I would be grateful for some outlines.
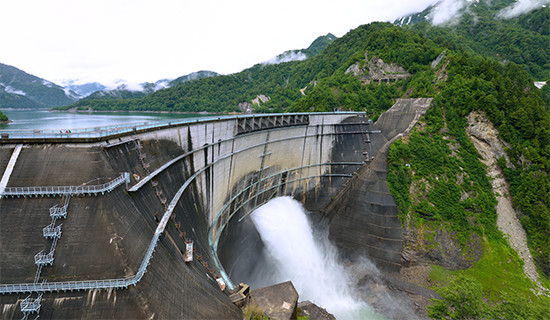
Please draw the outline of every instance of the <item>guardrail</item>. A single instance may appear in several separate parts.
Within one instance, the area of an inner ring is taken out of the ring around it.
[[[100,127],[86,128],[66,130],[0,130],[0,141],[8,141],[11,139],[52,139],[69,138],[80,139],[101,138],[123,134],[130,134],[138,131],[165,128],[195,123],[201,123],[222,120],[235,120],[253,118],[266,117],[310,115],[312,113],[275,113],[273,114],[261,114],[221,116],[217,116],[194,118],[179,119],[163,121],[155,121],[134,123],[117,125]],[[343,112],[314,113],[319,115],[326,114],[359,114],[359,112]]]
[[[110,182],[98,185],[63,186],[54,186],[22,187],[6,187],[0,197],[1,198],[9,196],[13,197],[42,196],[60,196],[67,195],[71,196],[76,195],[96,195],[100,193],[103,194],[111,191],[121,184],[130,182],[130,177],[129,173],[125,172]]]
[[[193,181],[194,177],[188,179],[176,194],[168,207],[157,227],[140,266],[137,273],[133,276],[125,278],[116,279],[98,280],[73,281],[57,282],[30,283],[10,284],[0,284],[0,294],[7,294],[26,293],[35,292],[50,292],[73,291],[96,289],[107,289],[112,288],[117,289],[126,288],[131,285],[136,285],[141,279],[145,273],[159,240],[160,236],[164,231],[168,221],[181,196],[187,187]]]

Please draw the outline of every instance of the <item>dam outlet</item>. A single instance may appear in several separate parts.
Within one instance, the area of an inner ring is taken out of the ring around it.
[[[355,290],[352,277],[340,262],[336,247],[328,241],[328,229],[314,227],[301,203],[289,197],[280,197],[271,200],[254,211],[249,217],[254,224],[264,246],[260,257],[251,262],[255,264],[254,272],[247,275],[243,282],[250,284],[252,288],[260,288],[291,280],[298,292],[300,301],[308,300],[324,308],[338,319],[382,319],[379,315],[375,314],[371,307],[361,300]]]

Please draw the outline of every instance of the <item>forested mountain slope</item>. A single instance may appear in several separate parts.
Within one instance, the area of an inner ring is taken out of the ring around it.
[[[75,100],[71,95],[66,93],[63,88],[51,82],[29,74],[14,67],[0,63],[0,107],[5,108],[40,108],[60,106],[66,105],[74,102]]]
[[[490,2],[480,1],[468,7],[455,24],[432,27],[426,19],[414,19],[410,21],[418,21],[407,26],[418,32],[422,33],[438,42],[443,41],[447,47],[456,50],[471,50],[475,52],[495,59],[504,63],[510,61],[522,66],[535,80],[550,80],[550,58],[548,54],[550,30],[550,7],[543,6],[526,14],[511,18],[502,17],[502,10],[515,1],[508,0],[495,0]],[[423,14],[429,16],[429,9]]]

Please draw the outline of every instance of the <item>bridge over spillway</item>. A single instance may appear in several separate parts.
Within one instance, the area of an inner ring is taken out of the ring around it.
[[[0,184],[0,300],[3,305],[2,318],[32,316],[36,311],[44,318],[151,318],[242,318],[241,311],[232,304],[228,296],[234,282],[224,267],[239,263],[239,238],[250,211],[277,196],[290,195],[300,200],[310,211],[319,213],[335,223],[335,230],[342,232],[349,215],[347,211],[339,219],[338,210],[349,207],[342,192],[361,180],[359,173],[375,161],[379,150],[393,137],[409,129],[410,125],[425,108],[430,101],[403,101],[396,104],[394,116],[401,119],[392,125],[390,137],[361,113],[284,114],[220,117],[193,120],[147,123],[80,130],[62,133],[52,131],[2,132],[0,138],[0,170],[4,173]],[[376,262],[390,267],[399,265],[400,227],[394,211],[390,210],[389,223],[377,231],[367,231],[378,240],[363,246],[366,253],[372,251]],[[192,240],[194,245],[192,262],[186,262],[186,244]],[[61,225],[53,215],[62,211],[64,215]],[[345,241],[334,234],[333,238],[345,248]],[[218,284],[223,281],[228,288],[222,292]]]

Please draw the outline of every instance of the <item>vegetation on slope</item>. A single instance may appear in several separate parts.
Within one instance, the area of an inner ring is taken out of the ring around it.
[[[14,67],[0,63],[0,107],[7,108],[39,108],[59,106],[70,104],[75,101],[71,97],[67,96],[62,87],[50,82],[27,73]]]
[[[141,99],[117,100],[82,100],[66,108],[74,107],[89,108],[96,110],[122,110],[198,112],[202,111],[217,112],[240,112],[239,103],[251,100],[261,94],[271,97],[270,101],[256,108],[256,112],[275,112],[307,110],[319,111],[340,108],[355,110],[364,110],[366,105],[375,105],[379,109],[386,109],[400,93],[396,86],[384,87],[379,86],[367,88],[361,85],[357,79],[346,77],[344,72],[350,65],[363,57],[365,52],[402,65],[406,68],[416,72],[439,54],[440,50],[424,37],[417,36],[412,32],[395,27],[387,23],[374,23],[357,28],[341,38],[334,40],[322,53],[303,61],[293,61],[274,65],[259,64],[235,74],[219,76],[185,82],[169,89],[160,90]],[[328,89],[336,96],[336,104],[327,103],[321,98],[325,96]],[[299,90],[307,87],[306,98],[298,103],[303,97]],[[317,82],[321,82],[318,92],[314,87]],[[308,97],[309,93],[314,94],[312,98]]]
[[[390,152],[390,173],[388,181],[406,228],[410,228],[434,265],[445,264],[437,260],[439,251],[443,251],[441,240],[454,239],[461,247],[461,258],[472,265],[453,267],[445,266],[447,271],[441,282],[449,285],[438,290],[443,296],[443,301],[434,303],[429,314],[435,318],[459,318],[464,317],[493,318],[541,318],[548,314],[549,299],[535,296],[529,289],[534,287],[523,274],[522,261],[503,239],[495,224],[495,200],[476,151],[465,135],[466,115],[475,110],[483,110],[500,133],[500,137],[508,144],[509,165],[503,157],[499,162],[509,183],[514,207],[527,233],[529,247],[544,283],[548,286],[550,274],[550,102],[548,85],[541,90],[534,88],[533,79],[549,80],[550,39],[548,31],[549,8],[541,8],[531,13],[512,20],[491,19],[501,1],[495,1],[493,11],[484,3],[465,15],[457,26],[447,28],[433,27],[423,22],[408,28],[434,40],[436,44],[448,48],[449,64],[447,68],[448,79],[444,84],[434,79],[437,94],[433,106],[425,116],[424,124],[407,138],[394,144]],[[455,304],[460,298],[465,305],[471,288],[481,288],[483,295],[475,294],[476,315],[465,313]],[[483,248],[483,256],[476,257],[472,246]],[[442,238],[441,226],[451,236]],[[467,281],[474,283],[466,287],[458,284]]]
[[[7,116],[0,111],[0,122],[7,122],[9,120]]]
[[[410,19],[406,18],[394,21],[398,25],[406,21],[412,23],[409,27],[438,42],[443,42],[446,47],[455,50],[469,50],[493,58],[502,62],[511,61],[523,67],[536,80],[548,80],[550,76],[550,58],[548,54],[550,29],[550,7],[542,7],[529,13],[510,19],[504,19],[499,14],[502,9],[511,5],[515,0],[493,0],[489,1],[471,2],[458,21],[454,24],[435,27],[428,22],[430,13],[435,7],[431,7],[420,13],[412,15]]]
[[[275,65],[259,64],[238,73],[186,82],[172,88],[158,91],[144,98],[136,97],[123,97],[129,101],[118,100],[110,101],[89,98],[78,102],[70,107],[91,108],[97,110],[122,110],[198,112],[202,111],[219,112],[240,112],[239,103],[249,101],[260,95],[270,96],[271,101],[255,107],[254,112],[315,111],[331,111],[335,109],[366,110],[366,106],[384,109],[411,87],[415,88],[414,96],[431,95],[435,92],[421,92],[422,89],[431,91],[430,75],[425,73],[426,67],[444,47],[454,51],[476,53],[492,57],[501,62],[512,61],[519,65],[536,79],[542,80],[550,78],[548,15],[550,8],[542,8],[516,19],[495,19],[496,12],[511,1],[494,1],[490,6],[484,1],[464,15],[458,25],[451,27],[432,27],[426,22],[416,24],[408,30],[393,28],[383,23],[375,23],[357,28],[339,39],[327,41],[329,35],[319,38],[308,48],[314,56],[304,61],[294,61]],[[397,63],[413,74],[410,80],[418,82],[413,84],[400,83],[388,88],[360,86],[359,81],[343,76],[347,67],[362,58],[366,50],[370,56],[378,56],[387,62]],[[305,98],[299,91],[305,88]],[[370,114],[374,116],[377,112],[373,110]]]
[[[417,250],[433,250],[428,256],[438,258],[433,252],[443,251],[441,232],[442,227],[462,248],[461,258],[467,263],[449,269],[464,269],[453,274],[468,276],[483,289],[485,298],[493,302],[478,309],[486,317],[507,318],[513,315],[510,303],[522,308],[516,311],[531,315],[541,314],[550,300],[532,294],[529,290],[532,286],[523,274],[521,260],[505,241],[496,226],[495,199],[476,150],[465,134],[466,115],[475,110],[483,110],[500,132],[500,137],[510,145],[507,151],[512,163],[508,168],[503,158],[499,161],[510,183],[513,203],[527,232],[529,246],[544,282],[550,275],[550,183],[548,176],[550,169],[550,113],[540,90],[536,89],[526,71],[514,63],[504,64],[469,52],[449,53],[448,82],[439,85],[441,92],[435,97],[434,105],[426,114],[422,125],[407,138],[392,145],[390,152],[390,171],[388,182],[405,226],[414,230],[417,243],[422,243],[425,248],[414,248],[414,242],[407,244]],[[437,318],[459,311],[449,309],[451,302],[447,301],[444,308],[438,301],[431,309],[431,315]],[[472,248],[483,247],[484,254],[479,258]],[[466,294],[463,287],[455,286],[456,294]],[[443,263],[434,259],[433,264]],[[448,288],[440,291],[446,294]],[[477,296],[476,303],[482,303]],[[537,303],[529,304],[530,299]],[[457,283],[451,281],[451,287]]]

